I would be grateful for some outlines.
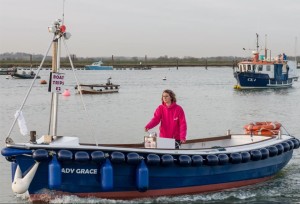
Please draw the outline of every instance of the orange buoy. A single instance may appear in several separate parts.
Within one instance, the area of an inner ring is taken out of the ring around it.
[[[42,80],[41,79],[40,84],[47,84],[47,81],[46,80]]]
[[[65,90],[62,95],[65,96],[70,96],[70,92],[69,89],[65,89]]]

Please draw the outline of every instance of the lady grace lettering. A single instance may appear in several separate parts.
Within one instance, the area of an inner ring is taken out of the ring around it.
[[[83,169],[67,168],[62,168],[62,173],[69,174],[75,174],[73,173],[80,174],[97,174],[97,169]]]

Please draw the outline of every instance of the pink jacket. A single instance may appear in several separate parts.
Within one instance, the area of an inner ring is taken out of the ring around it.
[[[160,105],[159,105],[154,114],[154,116],[148,124],[147,124],[145,128],[150,129],[154,128],[156,126],[160,123],[160,137],[169,138],[173,138],[177,140],[186,140],[187,128],[187,126],[184,112],[181,106],[180,106],[175,103],[172,103],[168,108],[164,103]]]

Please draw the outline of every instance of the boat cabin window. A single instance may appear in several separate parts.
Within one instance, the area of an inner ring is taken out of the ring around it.
[[[246,65],[244,63],[243,67],[243,71],[246,71]]]
[[[258,71],[262,71],[263,69],[263,65],[259,65],[258,67]]]
[[[271,71],[271,66],[269,65],[266,66],[266,71]]]
[[[251,65],[249,65],[251,64],[247,65],[247,70],[250,71],[251,71]]]
[[[256,65],[252,65],[252,66],[254,73],[256,69]]]
[[[287,65],[284,64],[282,68],[284,68],[282,70],[283,72],[287,72]]]

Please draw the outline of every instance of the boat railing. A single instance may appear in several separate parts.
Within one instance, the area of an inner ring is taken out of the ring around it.
[[[292,80],[288,79],[289,80],[278,80],[270,79],[269,82],[270,85],[287,85],[292,83]]]

